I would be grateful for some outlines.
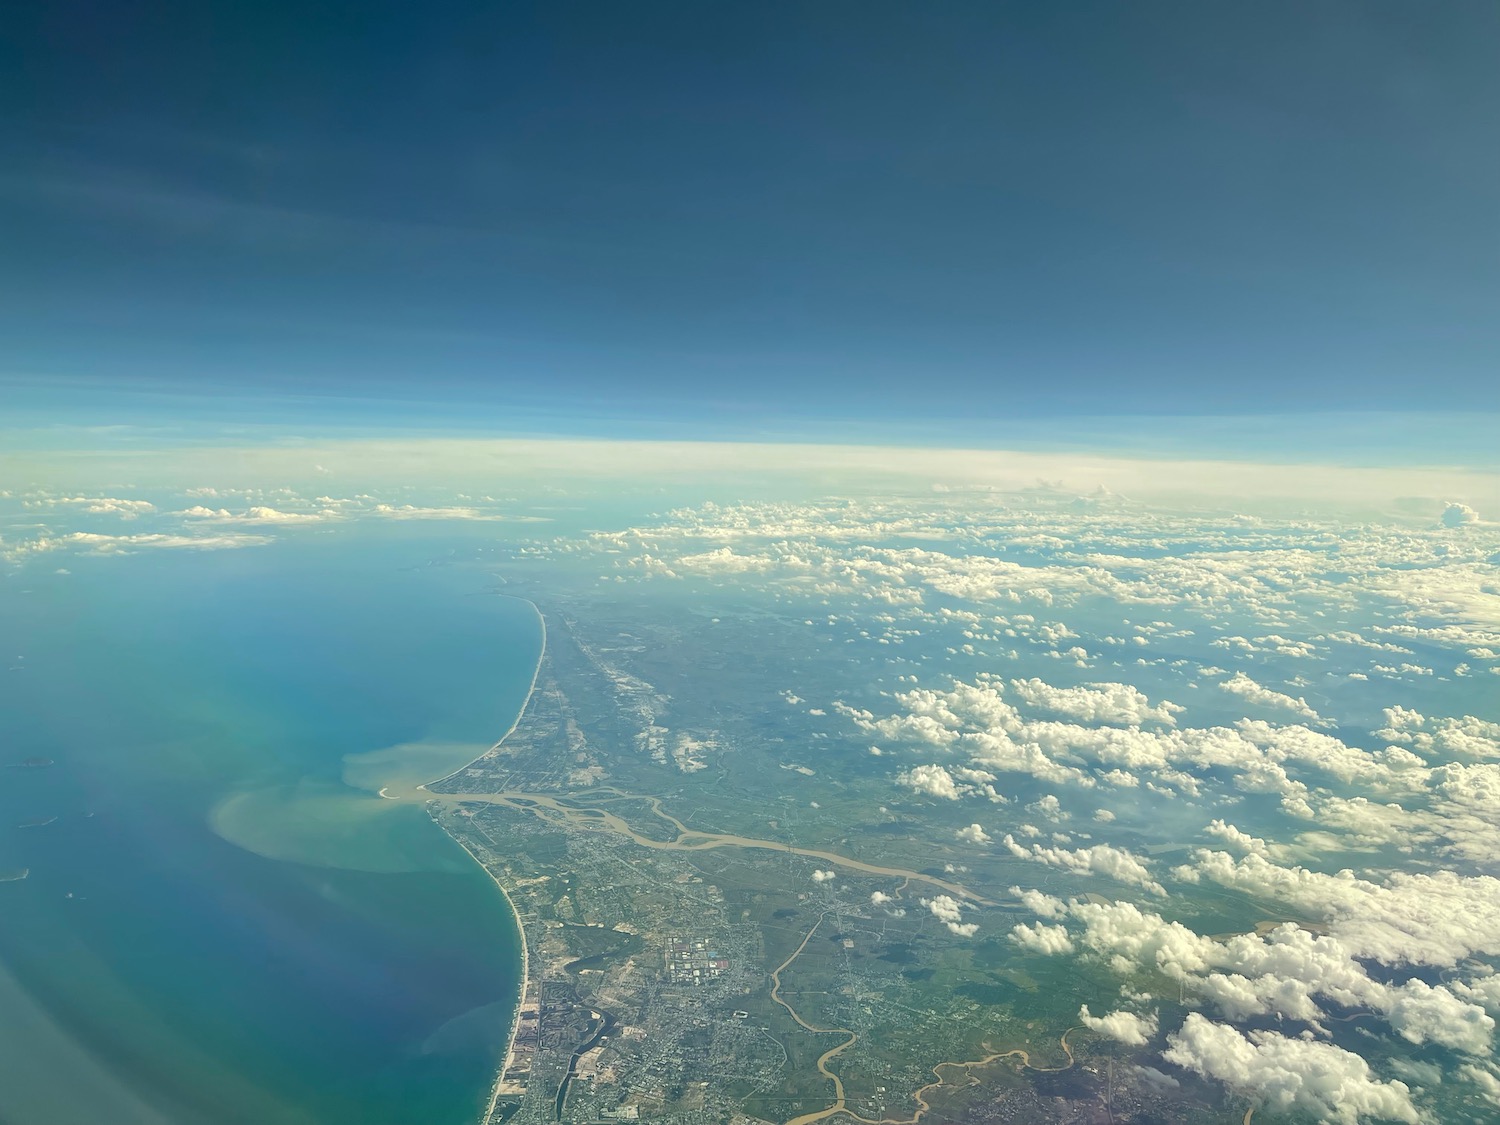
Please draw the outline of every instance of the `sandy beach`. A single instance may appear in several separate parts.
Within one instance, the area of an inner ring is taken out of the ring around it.
[[[515,905],[501,881],[492,875],[492,879],[509,906],[516,925],[522,959],[522,969],[516,1003],[512,1012],[506,1050],[493,1082],[490,1101],[478,1125],[489,1125],[497,1103],[505,1085],[505,1076],[511,1069],[514,1053],[514,1047],[522,1009],[529,984],[529,948],[525,930]]]
[[[529,984],[529,947],[524,927],[515,904],[504,885],[466,845],[459,841],[465,850],[491,879],[505,900],[517,930],[522,960],[521,972],[515,1005],[511,1015],[506,1049],[494,1078],[488,1105],[478,1125],[488,1125],[503,1090],[505,1078],[511,1067],[520,1015]],[[515,599],[527,602],[536,613],[541,629],[541,642],[536,663],[528,690],[512,724],[485,752],[456,770],[416,787],[424,790],[462,772],[481,758],[495,752],[518,727],[526,712],[538,681],[547,643],[545,619],[536,605],[528,599]],[[386,791],[383,787],[379,796],[389,798]]]

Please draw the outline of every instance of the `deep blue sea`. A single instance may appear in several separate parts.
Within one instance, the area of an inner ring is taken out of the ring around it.
[[[472,1122],[486,1100],[516,998],[519,957],[514,921],[492,881],[415,806],[381,800],[371,792],[384,772],[438,776],[474,757],[506,730],[522,704],[539,653],[540,627],[530,604],[500,596],[495,579],[471,563],[449,565],[455,533],[399,525],[367,531],[310,532],[267,547],[213,552],[161,550],[120,557],[51,556],[0,582],[0,841],[0,872],[29,867],[29,877],[0,887],[0,1125],[167,1122],[177,1125],[442,1125]],[[47,768],[13,768],[34,757],[54,760]]]

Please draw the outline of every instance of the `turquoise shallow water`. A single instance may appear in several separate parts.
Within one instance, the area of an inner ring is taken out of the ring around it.
[[[29,879],[0,885],[0,1124],[60,1125],[97,1120],[217,1125],[471,1122],[485,1098],[516,997],[519,957],[514,921],[492,883],[418,808],[378,800],[378,781],[453,768],[504,732],[521,706],[538,654],[540,627],[529,604],[494,596],[483,571],[430,564],[447,552],[404,528],[212,554],[163,553],[65,560],[71,575],[33,568],[0,584],[0,641],[9,670],[0,675],[0,763],[40,755],[56,760],[50,769],[0,771],[0,869],[30,867]]]

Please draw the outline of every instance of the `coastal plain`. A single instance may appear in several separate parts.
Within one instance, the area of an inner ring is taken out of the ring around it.
[[[808,775],[777,761],[760,777],[729,740],[737,718],[729,692],[715,698],[715,729],[684,736],[705,759],[738,771],[733,779],[711,768],[666,773],[656,743],[682,745],[684,735],[667,736],[671,701],[629,670],[618,646],[604,653],[579,620],[564,613],[551,622],[532,694],[516,727],[488,753],[450,776],[408,792],[492,874],[516,909],[529,951],[525,991],[486,1124],[565,1121],[782,1122],[804,1125],[827,1119],[905,1125],[921,1120],[1072,1121],[1151,1119],[1239,1120],[1245,1112],[1167,1096],[1117,1061],[1112,1044],[1068,1021],[1089,984],[1018,960],[993,939],[975,949],[935,922],[926,905],[943,894],[1001,917],[1022,909],[1002,886],[1015,870],[956,873],[939,862],[919,826],[883,811],[829,840],[799,817]],[[977,873],[974,887],[955,881]]]
[[[504,887],[526,936],[528,981],[485,1125],[500,1121],[913,1125],[920,1122],[1469,1122],[1489,1112],[1499,939],[1491,788],[1500,741],[1491,683],[1500,666],[1500,617],[1490,584],[1497,539],[1488,527],[1384,526],[1155,510],[1113,498],[1066,498],[1043,491],[1009,496],[759,503],[674,510],[622,531],[597,531],[474,556],[500,596],[530,598],[546,621],[546,645],[523,716],[507,737],[463,769],[410,795]]]

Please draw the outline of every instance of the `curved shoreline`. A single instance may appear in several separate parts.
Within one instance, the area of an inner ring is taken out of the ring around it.
[[[510,1020],[506,1049],[492,1083],[489,1102],[477,1125],[488,1125],[493,1116],[507,1074],[511,1067],[520,1015],[529,983],[529,951],[527,937],[518,909],[504,885],[462,841],[444,830],[445,834],[456,841],[500,891],[510,913],[517,932],[522,960],[518,991]],[[541,667],[546,654],[547,634],[545,617],[533,601],[511,595],[500,595],[528,604],[536,615],[541,632],[541,641],[531,680],[524,698],[511,725],[485,752],[444,776],[420,784],[414,788],[425,793],[428,786],[441,783],[471,767],[475,763],[493,753],[516,731],[525,715],[539,679]],[[378,796],[395,801],[383,787]]]
[[[513,721],[506,731],[480,755],[459,767],[442,776],[417,785],[416,789],[426,791],[428,786],[442,783],[463,772],[485,757],[495,752],[519,727],[536,687],[540,674],[541,666],[546,654],[547,636],[545,618],[536,604],[529,599],[508,595],[498,595],[528,604],[536,615],[541,632],[541,642],[531,680],[524,699]]]
[[[1059,1068],[1033,1068],[1026,1050],[1020,1049],[994,1054],[980,1060],[941,1063],[932,1069],[937,1080],[913,1093],[919,1109],[908,1119],[867,1120],[848,1109],[841,1078],[826,1065],[858,1040],[858,1035],[845,1028],[814,1028],[779,996],[779,973],[795,961],[824,919],[821,915],[795,952],[773,973],[771,998],[785,1008],[794,1021],[813,1034],[845,1034],[848,1038],[822,1054],[816,1062],[817,1070],[835,1085],[834,1105],[795,1118],[787,1125],[808,1125],[842,1113],[865,1125],[916,1125],[931,1107],[922,1095],[944,1084],[940,1070],[953,1065],[965,1069],[985,1065],[1005,1057],[1019,1057],[1025,1067],[1037,1070],[1064,1070],[1074,1064],[1067,1040],[1074,1027],[1063,1033],[1060,1042],[1069,1062]],[[660,798],[610,791],[622,796],[649,801],[656,815],[674,824],[681,832],[677,841],[657,841],[638,835],[623,821],[604,810],[587,810],[600,813],[606,824],[644,847],[696,850],[728,846],[783,851],[816,858],[865,873],[904,878],[903,889],[915,879],[983,905],[995,905],[968,889],[943,879],[904,870],[880,867],[834,853],[725,834],[688,831],[687,827],[662,810]],[[486,751],[441,777],[416,785],[410,795],[420,794],[425,804],[483,801],[523,808],[513,803],[515,798],[554,808],[558,813],[575,812],[548,795],[511,793],[489,794],[437,794],[428,789],[460,774],[497,751],[522,723],[538,683],[546,650],[547,634],[545,617],[531,599],[502,595],[528,604],[536,614],[541,631],[541,643],[529,687],[511,725]],[[513,1061],[520,1016],[529,983],[529,945],[519,911],[503,883],[463,841],[445,830],[483,870],[501,893],[513,918],[520,944],[522,969],[504,1055],[492,1082],[490,1098],[477,1125],[490,1125]],[[402,800],[384,788],[377,795],[388,800]]]
[[[529,950],[525,931],[515,904],[502,883],[490,873],[478,857],[465,846],[464,851],[472,857],[492,880],[502,895],[512,916],[518,937],[522,960],[522,968],[516,1002],[511,1015],[506,1051],[492,1082],[489,1102],[477,1125],[488,1125],[493,1116],[500,1097],[506,1074],[510,1069],[513,1058],[515,1040],[518,1029],[520,1013],[523,1007],[529,980]]]

